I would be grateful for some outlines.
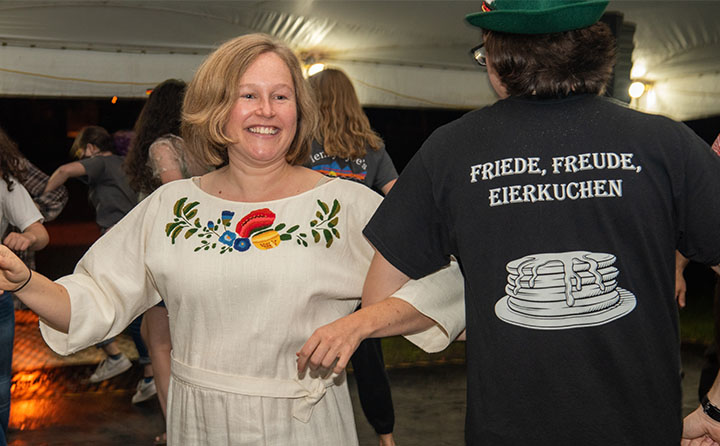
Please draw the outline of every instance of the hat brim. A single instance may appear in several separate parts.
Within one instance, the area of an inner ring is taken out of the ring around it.
[[[472,13],[464,18],[472,25],[487,30],[518,34],[542,34],[567,31],[591,26],[599,20],[610,0],[597,0],[580,3],[573,3],[543,10],[507,10]]]

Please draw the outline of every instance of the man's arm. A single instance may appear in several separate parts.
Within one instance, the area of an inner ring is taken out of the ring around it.
[[[683,273],[689,262],[689,260],[678,251],[676,251],[675,274],[675,294],[677,302],[680,308],[684,308],[686,304],[686,294],[687,288]]]
[[[414,307],[402,299],[388,298],[410,279],[391,264],[377,251],[372,261],[364,284],[361,309],[334,322],[317,329],[297,354],[298,358],[298,371],[303,372],[308,366],[312,369],[333,367],[335,374],[343,371],[361,341],[370,337],[382,337],[420,332],[433,326],[436,322],[421,313]]]
[[[78,177],[86,175],[86,170],[83,164],[77,161],[62,165],[56,169],[50,177],[43,193],[47,193],[56,189],[65,183],[70,178]]]
[[[702,438],[706,436],[711,438],[716,441],[720,441],[720,422],[713,419],[705,413],[701,405],[697,408],[684,419],[683,423],[682,446],[688,445],[692,439]],[[709,402],[717,408],[720,408],[720,374],[716,377],[712,386],[707,395]]]
[[[691,439],[701,438],[706,435],[716,441],[720,441],[720,421],[715,420],[706,414],[701,405],[686,417],[683,422],[683,435],[682,446],[688,445]],[[707,397],[710,403],[717,408],[720,408],[720,372],[716,377],[714,382],[707,394]],[[720,265],[710,267],[720,276]]]

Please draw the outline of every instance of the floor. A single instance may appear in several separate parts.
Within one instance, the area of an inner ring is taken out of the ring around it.
[[[98,384],[90,384],[87,379],[103,356],[97,349],[91,348],[69,357],[58,357],[47,348],[38,335],[37,318],[27,311],[16,311],[17,319],[9,446],[152,445],[153,437],[163,431],[163,419],[156,399],[134,406],[129,401],[142,372],[138,366],[115,378]],[[463,431],[465,404],[465,365],[454,360],[441,363],[406,364],[389,369],[396,414],[395,440],[402,446],[414,445],[455,446],[463,444]],[[702,361],[702,349],[687,345],[683,350],[684,385],[685,393],[683,412],[688,413],[697,406],[697,387]],[[373,446],[377,444],[374,432],[362,415],[351,373],[349,379],[361,446]],[[129,337],[120,336],[120,348],[134,360],[137,356]]]

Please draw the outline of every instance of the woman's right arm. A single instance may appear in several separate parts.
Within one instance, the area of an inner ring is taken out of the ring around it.
[[[47,324],[53,328],[64,333],[68,332],[70,321],[70,299],[67,290],[62,286],[51,281],[42,275],[35,272],[31,273],[27,266],[6,246],[0,246],[0,289],[11,292],[19,288],[21,289],[13,293],[26,305],[37,314]]]

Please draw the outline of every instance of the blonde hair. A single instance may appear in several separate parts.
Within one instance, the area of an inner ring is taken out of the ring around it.
[[[303,165],[309,157],[313,135],[317,121],[316,105],[309,86],[303,76],[299,60],[289,47],[267,35],[258,33],[238,37],[224,43],[203,62],[187,88],[184,99],[181,132],[189,154],[202,164],[216,166],[223,164],[227,161],[227,147],[235,141],[226,135],[224,129],[237,98],[241,78],[258,56],[270,52],[277,54],[287,65],[293,79],[297,110],[297,131],[285,157],[287,162],[292,165]]]
[[[370,147],[373,151],[381,148],[383,144],[381,137],[371,128],[369,121],[360,104],[352,83],[346,74],[340,70],[331,68],[322,71],[310,77],[309,81],[314,91],[319,108],[320,118],[315,137],[323,146],[324,151],[331,156],[354,159],[363,157],[366,153],[366,148]]]

